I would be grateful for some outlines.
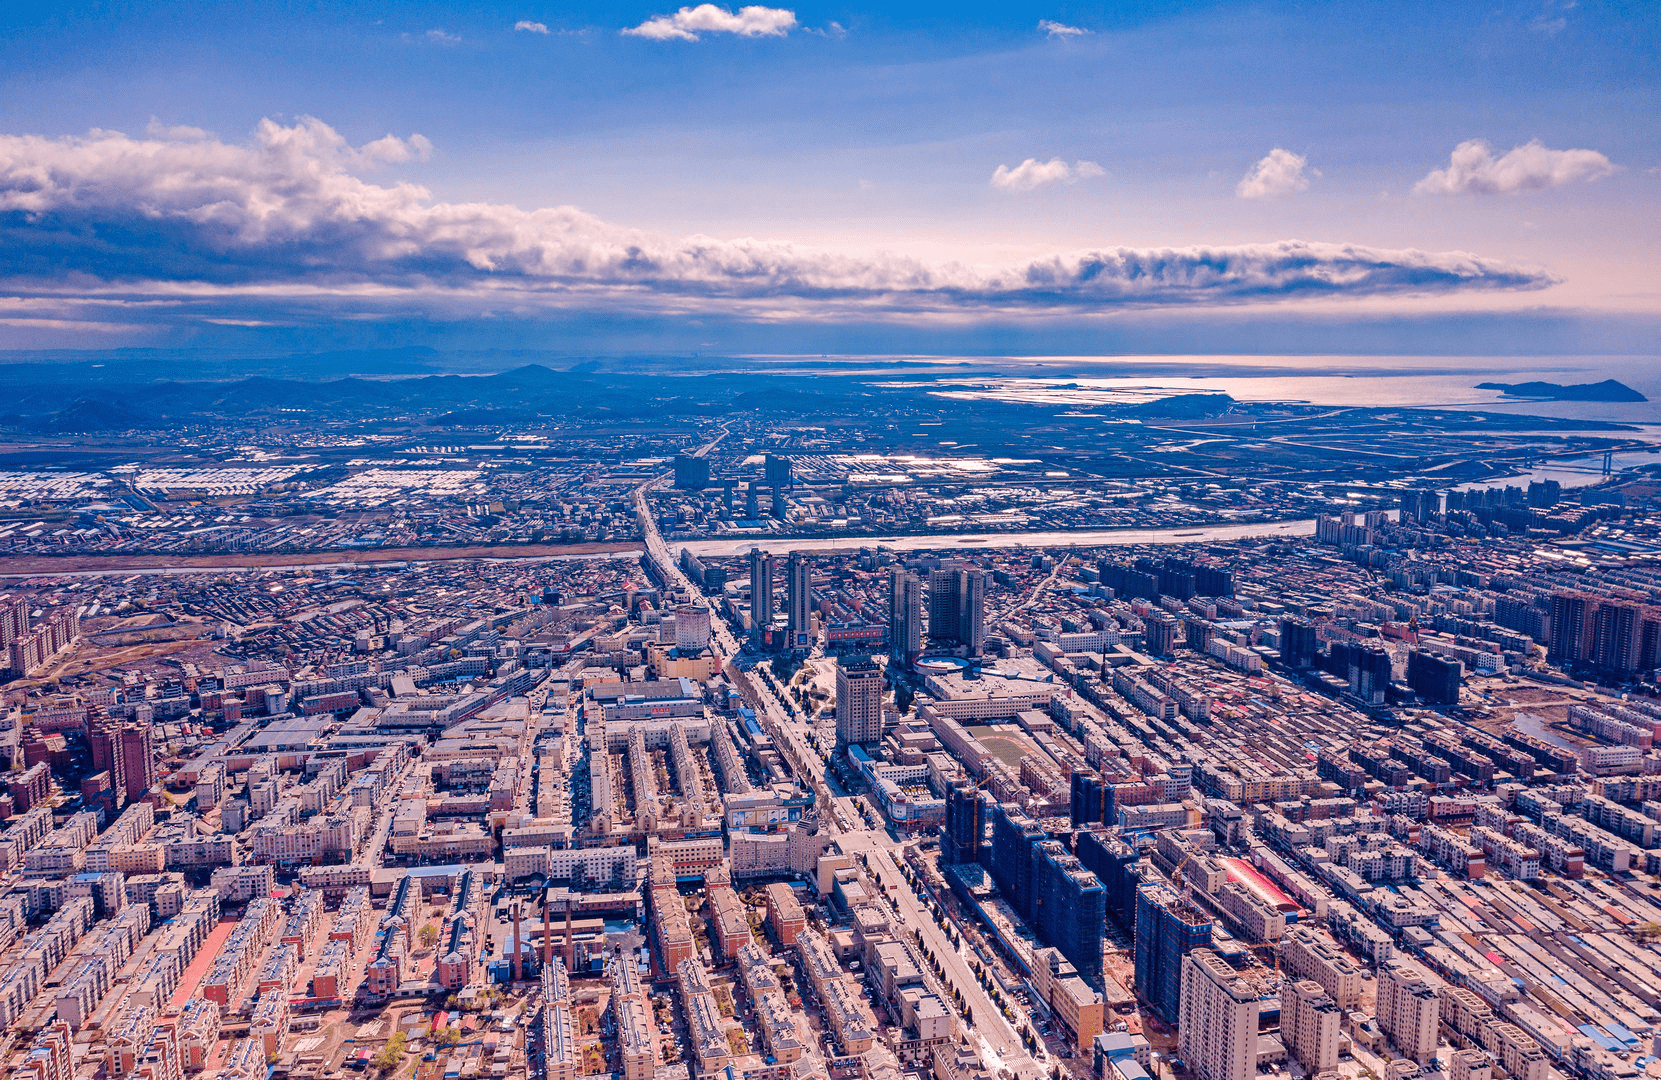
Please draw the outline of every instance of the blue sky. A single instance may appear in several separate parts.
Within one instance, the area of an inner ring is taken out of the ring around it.
[[[187,4],[11,5],[0,13],[0,349],[194,344],[253,348],[417,343],[796,351],[974,341],[1030,350],[1054,334],[1111,350],[1129,327],[1151,327],[1180,350],[1184,322],[1250,328],[1354,325],[1367,350],[1390,347],[1390,326],[1413,325],[1403,349],[1438,325],[1494,326],[1501,342],[1537,320],[1586,328],[1552,338],[1570,351],[1643,340],[1661,321],[1660,23],[1652,5],[1531,1],[1493,4],[783,5],[677,14],[680,5]]]

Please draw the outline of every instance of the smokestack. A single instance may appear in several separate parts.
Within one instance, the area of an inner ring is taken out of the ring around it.
[[[543,937],[541,956],[542,963],[545,970],[550,963],[552,956],[550,912],[547,887],[544,887],[542,894],[542,915]]]
[[[514,940],[512,962],[512,980],[517,983],[523,980],[523,961],[521,927],[521,905],[516,901],[513,908]]]

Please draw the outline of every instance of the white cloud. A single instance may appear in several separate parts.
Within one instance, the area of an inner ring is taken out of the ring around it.
[[[1182,305],[1225,305],[1306,298],[1384,296],[1539,288],[1553,281],[1542,273],[1462,253],[1428,253],[1298,241],[1221,247],[1087,250],[1001,267],[965,266],[884,253],[836,254],[776,241],[669,236],[614,224],[569,206],[531,209],[482,202],[444,203],[414,183],[371,184],[356,173],[374,165],[423,158],[432,146],[420,136],[386,137],[355,149],[326,123],[306,117],[290,126],[263,120],[247,145],[207,138],[147,139],[99,129],[81,137],[0,136],[0,296],[54,298],[60,318],[84,317],[84,304],[165,301],[195,319],[356,318],[441,311],[458,318],[505,311],[589,310],[660,315],[706,312],[741,318],[914,317]],[[1067,170],[1075,177],[1097,167],[1081,162]],[[1029,160],[1020,169],[1051,169]]]
[[[1046,19],[1038,21],[1038,28],[1052,38],[1060,38],[1065,39],[1090,34],[1089,30],[1064,24],[1056,21]]]
[[[1307,157],[1277,147],[1255,164],[1235,187],[1240,198],[1263,199],[1305,190],[1309,187],[1309,176],[1320,176],[1318,170],[1308,169]]]
[[[451,45],[461,42],[461,37],[449,33],[441,29],[434,28],[426,32],[426,39],[437,44]]]
[[[520,20],[513,26],[516,32],[521,31],[530,32],[546,36],[549,32],[547,25],[541,22],[526,20]]]
[[[698,41],[700,33],[729,33],[745,37],[784,36],[799,23],[793,11],[756,5],[742,7],[736,13],[708,2],[694,7],[683,7],[674,14],[654,16],[636,27],[623,29],[622,33],[657,40]]]
[[[1095,162],[1081,160],[1071,165],[1058,157],[1045,162],[1029,158],[1013,168],[1000,164],[989,181],[993,187],[1009,192],[1022,192],[1053,183],[1071,184],[1081,179],[1103,176],[1106,172]]]
[[[1537,139],[1516,147],[1496,159],[1489,144],[1482,140],[1468,140],[1455,147],[1448,168],[1431,172],[1413,187],[1414,195],[1477,194],[1505,194],[1558,187],[1577,182],[1596,180],[1617,170],[1604,154],[1588,149],[1550,150]]]

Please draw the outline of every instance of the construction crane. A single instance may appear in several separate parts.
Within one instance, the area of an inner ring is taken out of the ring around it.
[[[1242,942],[1262,964],[1271,968],[1276,976],[1280,976],[1280,950],[1277,942],[1267,942],[1255,944]],[[1197,856],[1191,853],[1184,856],[1172,871],[1171,878],[1172,885],[1182,894],[1185,884],[1184,868]]]

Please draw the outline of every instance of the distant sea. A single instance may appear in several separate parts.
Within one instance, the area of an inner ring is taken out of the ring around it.
[[[1304,402],[1316,405],[1379,407],[1438,407],[1661,426],[1661,358],[1648,356],[1524,357],[1127,355],[1123,356],[932,357],[751,357],[748,369],[884,376],[893,381],[995,383],[1005,392],[976,395],[1014,400],[1074,401],[1082,407],[1149,392],[1223,392],[1249,402]],[[1651,399],[1643,403],[1558,402],[1506,399],[1499,391],[1475,389],[1480,382],[1516,383],[1542,381],[1563,384],[1596,383],[1608,379],[1620,381]]]
[[[1119,356],[939,357],[910,356],[750,357],[747,370],[812,374],[862,375],[888,386],[908,385],[933,395],[1069,406],[1083,415],[1103,405],[1133,404],[1174,394],[1220,392],[1244,402],[1284,402],[1336,407],[1450,408],[1473,413],[1623,423],[1637,428],[1620,436],[1655,444],[1656,450],[1615,454],[1616,469],[1661,463],[1661,358],[1646,356],[1527,357],[1123,355]],[[1539,381],[1568,385],[1598,382],[1614,378],[1650,399],[1641,403],[1570,402],[1507,398],[1500,391],[1476,389],[1481,382],[1516,383]],[[1589,486],[1602,477],[1600,457],[1551,461],[1525,473],[1468,486],[1555,480],[1567,487]]]

